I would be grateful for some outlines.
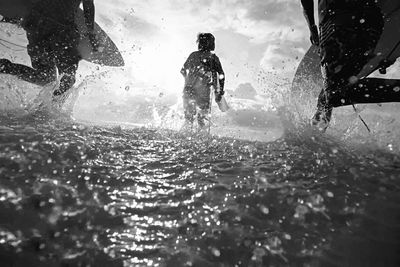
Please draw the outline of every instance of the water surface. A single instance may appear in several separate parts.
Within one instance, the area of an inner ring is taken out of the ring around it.
[[[5,266],[399,266],[400,230],[400,162],[398,153],[371,148],[357,148],[323,135],[308,131],[288,132],[280,139],[270,142],[254,142],[209,136],[202,134],[187,134],[166,130],[96,126],[91,126],[69,120],[43,120],[32,117],[22,118],[0,118],[0,262]]]

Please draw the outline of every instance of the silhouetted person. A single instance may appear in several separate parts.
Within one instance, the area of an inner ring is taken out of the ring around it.
[[[40,85],[44,85],[55,80],[58,73],[63,76],[60,82],[60,88],[54,92],[54,95],[61,95],[75,84],[75,77],[79,62],[81,58],[78,48],[80,36],[75,20],[76,14],[79,8],[80,4],[83,4],[85,22],[89,32],[89,38],[94,49],[96,48],[96,40],[94,32],[94,23],[95,9],[93,0],[37,0],[33,5],[27,17],[23,18],[21,26],[26,31],[28,42],[27,50],[30,57],[32,67],[10,62],[8,59],[0,59],[0,73],[10,74],[32,83]]]
[[[358,80],[356,76],[360,73],[363,67],[375,56],[374,51],[382,33],[384,23],[382,13],[375,0],[319,0],[319,25],[320,35],[314,19],[314,5],[313,0],[301,0],[310,31],[310,37],[312,44],[319,45],[324,86],[318,98],[317,110],[312,119],[313,125],[318,125],[320,129],[325,130],[331,118],[333,107],[362,103],[400,102],[400,95],[392,88],[400,84],[400,80],[393,80],[366,78]]]
[[[224,94],[224,86],[225,76],[219,58],[214,54],[215,46],[215,37],[210,33],[200,33],[197,39],[198,47],[198,51],[191,53],[181,70],[181,72],[185,79],[185,83],[183,95],[183,101],[185,113],[185,118],[186,122],[192,124],[197,113],[199,127],[203,127],[205,125],[204,120],[210,111],[211,99],[211,90],[214,90],[216,102],[219,102]],[[199,112],[197,112],[197,108],[199,108]]]

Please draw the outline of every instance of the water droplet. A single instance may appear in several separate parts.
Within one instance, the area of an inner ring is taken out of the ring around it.
[[[263,205],[261,205],[260,208],[261,212],[263,212],[265,214],[269,214],[269,208]]]
[[[212,254],[217,257],[220,257],[221,253],[220,252],[217,248],[212,248],[211,251],[212,249]]]
[[[266,255],[266,251],[262,248],[258,248],[254,249],[252,258],[250,258],[254,261],[262,261],[262,257]]]
[[[352,84],[353,84],[357,83],[358,79],[356,76],[352,76],[349,78],[349,82]]]
[[[308,209],[307,207],[303,205],[299,205],[298,207],[297,205],[295,212],[294,217],[298,219],[304,219],[304,216],[308,213]]]

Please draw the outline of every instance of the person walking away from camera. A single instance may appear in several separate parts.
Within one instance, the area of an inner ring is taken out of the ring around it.
[[[6,59],[0,59],[0,73],[14,75],[23,80],[39,85],[44,85],[56,80],[57,72],[63,76],[60,81],[60,87],[53,92],[54,96],[62,95],[64,93],[74,85],[76,73],[81,56],[78,50],[80,35],[75,22],[75,18],[78,10],[81,4],[83,5],[85,23],[89,32],[89,39],[94,50],[98,49],[94,29],[94,23],[95,13],[94,0],[38,0],[33,2],[32,7],[28,15],[22,19],[21,25],[26,32],[28,41],[27,51],[31,61],[31,67],[20,64],[13,63]]]
[[[215,37],[210,33],[200,33],[197,38],[198,47],[198,51],[191,53],[181,70],[181,74],[185,77],[185,84],[183,92],[183,100],[185,119],[186,124],[192,125],[197,113],[197,119],[199,127],[205,127],[205,118],[209,115],[211,104],[211,92],[214,91],[215,95],[215,99],[217,102],[221,101],[224,91],[225,75],[220,61],[218,57],[214,52],[215,48]]]

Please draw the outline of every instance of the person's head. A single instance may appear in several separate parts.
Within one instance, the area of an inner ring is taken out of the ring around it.
[[[199,33],[197,39],[198,46],[198,50],[203,51],[214,51],[215,49],[215,37],[210,33]]]

